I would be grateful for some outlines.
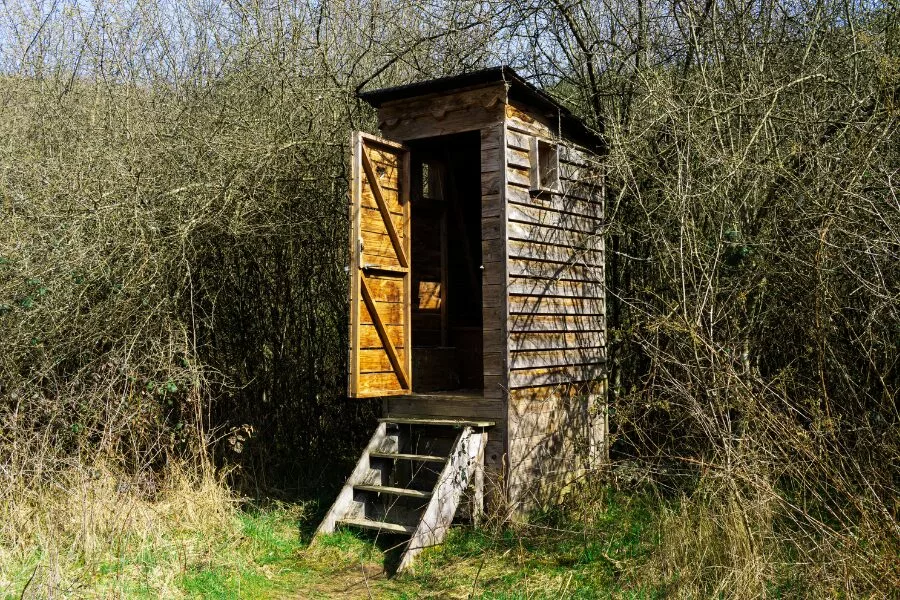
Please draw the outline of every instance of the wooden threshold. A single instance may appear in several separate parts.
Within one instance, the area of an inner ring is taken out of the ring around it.
[[[484,399],[484,390],[452,390],[450,391],[440,391],[420,393],[414,393],[392,396],[392,398],[415,400],[429,400],[472,401]]]
[[[463,425],[468,424],[478,427],[486,427],[485,422],[502,423],[506,417],[506,406],[500,398],[487,398],[483,389],[462,389],[444,391],[407,393],[384,399],[383,414],[386,419],[412,419],[439,420],[444,425]]]
[[[495,426],[496,422],[488,420],[476,420],[457,418],[439,418],[423,416],[424,417],[388,417],[380,418],[378,422],[397,424],[422,425],[486,428]]]

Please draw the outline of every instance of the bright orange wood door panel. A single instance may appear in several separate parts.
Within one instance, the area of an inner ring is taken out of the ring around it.
[[[348,396],[352,398],[371,398],[411,393],[411,354],[410,201],[409,150],[402,145],[357,131],[352,138],[352,184],[350,198],[350,340]]]

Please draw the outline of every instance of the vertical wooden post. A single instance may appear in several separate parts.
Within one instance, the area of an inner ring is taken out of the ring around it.
[[[441,346],[445,347],[449,345],[449,324],[448,301],[449,261],[448,252],[449,248],[448,237],[448,227],[447,202],[446,198],[441,204],[440,240],[441,252]]]

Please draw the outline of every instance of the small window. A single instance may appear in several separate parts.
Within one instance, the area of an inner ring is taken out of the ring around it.
[[[559,191],[559,145],[549,141],[533,137],[531,149],[531,184],[532,192],[553,191]]]
[[[440,167],[437,163],[422,162],[420,175],[421,179],[421,198],[431,200],[443,200],[441,171]]]

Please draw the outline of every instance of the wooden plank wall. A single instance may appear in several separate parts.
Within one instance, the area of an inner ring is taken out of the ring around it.
[[[398,100],[386,103],[378,109],[379,127],[385,137],[397,141],[406,142],[411,140],[483,129],[502,121],[506,95],[506,89],[502,83],[405,100]]]
[[[489,434],[485,457],[488,498],[505,495],[521,512],[550,500],[570,481],[605,455],[604,378],[606,349],[602,177],[595,159],[580,147],[560,145],[561,188],[555,193],[530,194],[531,137],[555,140],[556,124],[516,103],[506,103],[505,88],[494,86],[406,102],[389,103],[378,110],[383,135],[398,142],[475,129],[481,130],[481,154],[484,357],[484,397],[426,401],[414,398],[394,398],[385,400],[385,416],[425,415],[491,419],[498,423]],[[491,490],[491,484],[504,486]]]
[[[571,481],[603,456],[606,426],[603,400],[606,351],[602,173],[595,158],[583,149],[558,140],[556,123],[512,102],[506,106],[505,140],[506,194],[506,236],[508,252],[508,462],[508,498],[519,513],[552,500]],[[559,142],[559,186],[556,192],[531,193],[531,170],[537,161],[531,150],[533,137]]]
[[[484,460],[486,469],[485,491],[489,502],[495,502],[503,496],[503,473],[507,448],[507,415],[506,394],[508,374],[506,340],[507,266],[505,224],[505,171],[500,150],[505,147],[504,113],[506,90],[502,83],[476,89],[464,90],[436,97],[388,103],[379,109],[380,128],[386,137],[400,142],[478,129],[481,137],[482,278],[483,310],[484,397],[472,398],[425,400],[418,398],[390,398],[385,400],[385,416],[441,416],[493,420],[498,424],[489,431]]]
[[[407,265],[401,264],[401,254],[407,262],[410,252],[410,210],[408,196],[401,191],[409,170],[408,154],[402,147],[357,133],[354,166],[354,200],[351,204],[351,316],[350,331],[351,339],[349,395],[353,397],[377,397],[383,394],[400,393],[409,389],[408,381],[401,381],[400,372],[407,378],[410,370],[409,302],[410,292]],[[399,365],[392,364],[391,345]],[[367,295],[377,315],[370,314]],[[392,233],[396,235],[399,251],[391,237]],[[377,198],[384,203],[384,215]],[[391,344],[386,344],[381,335],[385,335]]]
[[[505,130],[502,119],[495,124],[481,130],[482,276],[482,306],[484,374],[484,399],[498,408],[501,414],[497,425],[489,436],[485,454],[486,481],[489,497],[503,496],[502,490],[494,489],[503,486],[504,459],[507,452],[507,421],[508,355],[506,346],[507,332],[507,296],[505,292],[508,270],[505,235],[503,229],[506,218],[505,187],[505,170],[502,162],[498,158],[505,143]]]

